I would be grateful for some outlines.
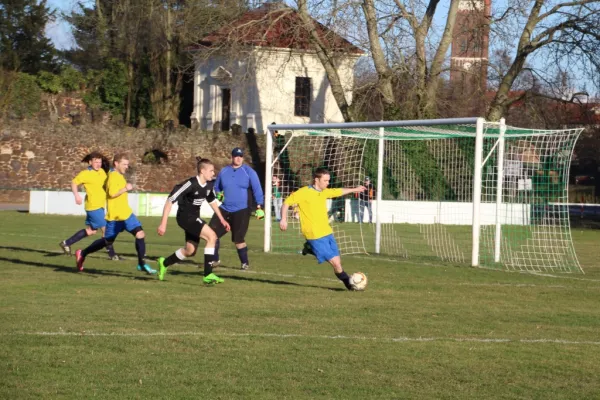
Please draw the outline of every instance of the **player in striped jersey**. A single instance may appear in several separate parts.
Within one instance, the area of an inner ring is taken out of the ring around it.
[[[197,157],[197,167],[198,175],[190,178],[176,185],[171,192],[165,204],[161,222],[158,228],[158,233],[161,237],[165,234],[169,215],[173,204],[177,202],[178,206],[176,219],[179,226],[185,233],[186,246],[177,250],[167,258],[161,257],[158,260],[159,269],[158,274],[159,280],[164,280],[168,267],[196,254],[200,239],[206,240],[206,245],[204,251],[204,283],[209,284],[221,283],[225,280],[212,273],[213,263],[215,259],[215,247],[217,239],[216,233],[200,218],[200,208],[206,200],[225,229],[229,231],[230,227],[221,213],[215,196],[213,179],[215,175],[214,166],[210,160]]]

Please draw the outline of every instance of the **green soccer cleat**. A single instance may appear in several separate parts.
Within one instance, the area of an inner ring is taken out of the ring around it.
[[[163,281],[167,272],[167,268],[164,264],[165,258],[163,257],[159,257],[157,262],[158,262],[159,269],[158,274],[158,279],[161,281]]]
[[[203,278],[203,282],[206,284],[214,284],[223,283],[224,281],[225,280],[212,273]]]

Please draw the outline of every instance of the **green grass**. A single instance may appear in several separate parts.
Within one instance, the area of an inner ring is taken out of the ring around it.
[[[59,254],[58,242],[82,227],[82,218],[32,215],[2,211],[0,239],[0,399],[88,399],[388,399],[397,398],[440,399],[574,399],[597,398],[600,391],[600,264],[596,261],[600,231],[573,230],[578,256],[586,274],[544,276],[438,265],[423,265],[357,256],[343,257],[348,272],[362,270],[370,279],[366,292],[347,293],[328,267],[298,254],[262,254],[262,224],[252,223],[248,238],[252,271],[238,271],[238,260],[228,235],[220,258],[226,266],[215,271],[226,283],[213,287],[204,287],[194,263],[172,267],[164,283],[136,271],[133,240],[125,232],[114,246],[128,261],[108,261],[104,252],[87,259],[84,273],[74,273],[74,259]],[[168,255],[182,243],[183,235],[172,219],[166,236],[160,239],[155,233],[159,218],[144,218],[149,260]]]

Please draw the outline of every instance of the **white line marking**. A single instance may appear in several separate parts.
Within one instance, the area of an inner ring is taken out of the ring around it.
[[[0,336],[23,336],[72,337],[76,336],[87,337],[146,337],[150,338],[155,337],[181,337],[185,336],[192,337],[216,336],[237,338],[239,337],[288,338],[312,339],[335,340],[358,340],[378,342],[392,342],[396,343],[421,342],[449,342],[496,343],[554,344],[569,345],[600,345],[600,341],[580,340],[549,339],[545,338],[535,339],[486,338],[469,337],[465,338],[441,337],[377,337],[334,335],[314,335],[292,334],[260,333],[250,333],[196,332],[192,331],[176,332],[89,332],[85,331],[77,332],[70,332],[62,331],[54,332],[43,331],[39,332],[26,332],[0,333]]]

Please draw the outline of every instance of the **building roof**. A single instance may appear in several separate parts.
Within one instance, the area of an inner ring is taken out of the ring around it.
[[[600,125],[600,102],[596,99],[586,102],[567,102],[549,98],[545,98],[544,111],[552,115],[560,118],[565,124],[574,125]],[[525,97],[529,94],[523,90],[517,90],[515,91],[509,91],[508,96],[511,99],[523,97],[511,105],[511,109],[517,110],[527,105]],[[486,94],[486,100],[490,104],[497,92],[489,90]],[[530,94],[535,97],[535,92]]]
[[[203,47],[228,46],[242,45],[303,50],[311,49],[309,38],[309,33],[304,27],[298,11],[278,2],[264,3],[261,7],[246,12],[236,19],[202,39],[194,49],[198,49]],[[364,53],[361,49],[354,45],[344,38],[313,19],[314,25],[321,40],[332,50],[359,55]]]

